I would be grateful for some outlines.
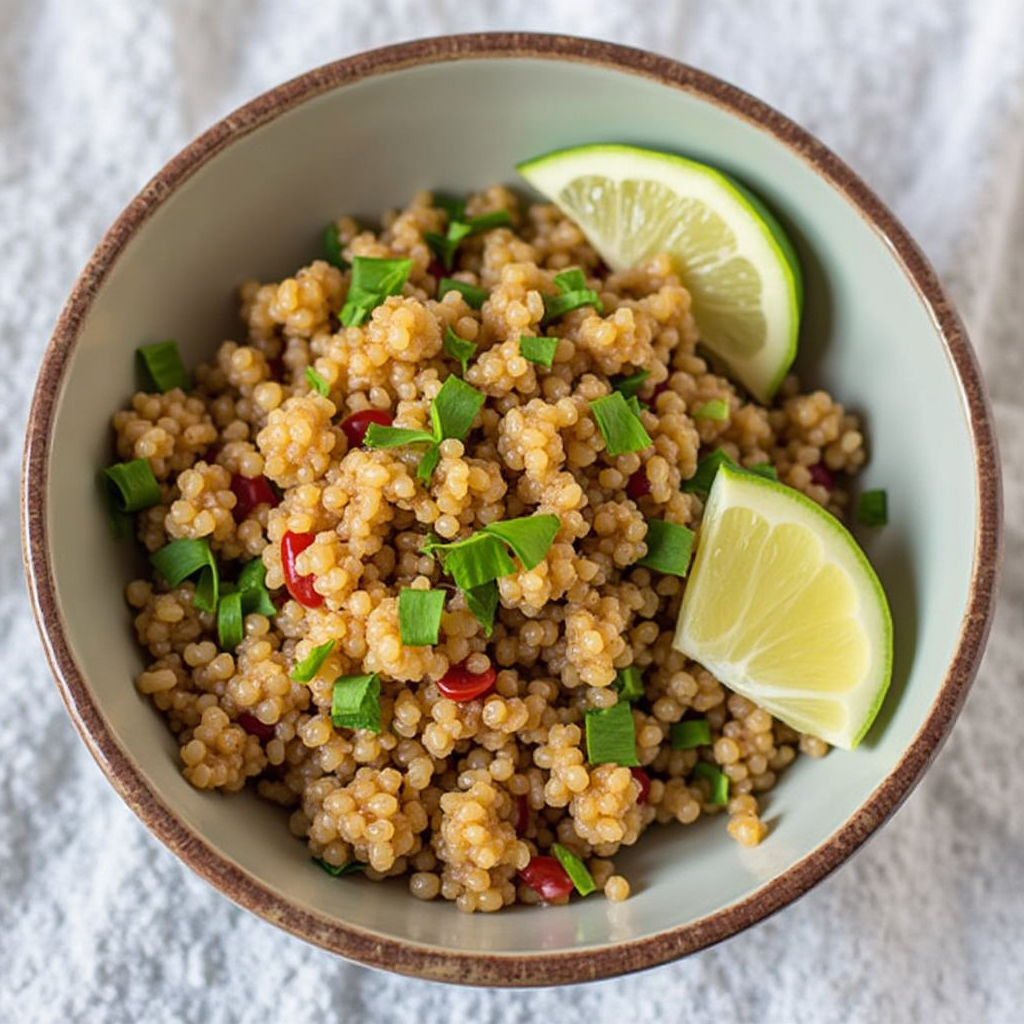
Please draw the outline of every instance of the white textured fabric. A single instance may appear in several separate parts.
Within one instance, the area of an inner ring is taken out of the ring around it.
[[[946,2],[781,0],[715,3],[633,0],[382,0],[218,1],[0,0],[0,378],[9,403],[0,422],[0,536],[0,625],[4,675],[0,750],[0,1023],[322,1021],[515,1023],[542,1020],[726,1019],[741,1022],[1009,1022],[1024,1013],[1024,760],[1017,723],[1024,709],[1024,221],[1024,5],[1017,0]],[[16,488],[23,426],[36,369],[60,303],[103,230],[149,175],[200,130],[249,97],[307,68],[367,47],[433,33],[501,28],[576,32],[647,47],[705,68],[759,95],[815,132],[866,177],[921,242],[961,308],[990,382],[1004,456],[1007,521],[1003,594],[987,656],[962,719],[927,778],[892,822],[852,862],[793,907],[717,948],[642,975],[560,990],[480,991],[407,980],[344,963],[233,907],[166,851],[115,795],[75,734],[48,675],[28,607],[19,556]]]

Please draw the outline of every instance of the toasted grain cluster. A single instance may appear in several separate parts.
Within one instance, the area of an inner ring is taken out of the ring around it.
[[[371,880],[403,874],[414,897],[451,899],[466,912],[540,900],[518,873],[558,841],[584,860],[607,899],[625,900],[631,888],[610,859],[656,823],[687,823],[724,811],[729,834],[745,846],[764,838],[763,804],[781,772],[800,753],[820,758],[828,747],[816,737],[798,735],[671,647],[683,581],[642,567],[650,518],[698,527],[703,509],[700,496],[682,491],[702,455],[719,447],[744,466],[772,462],[783,480],[839,514],[847,501],[846,482],[866,458],[859,422],[821,390],[803,395],[791,376],[771,409],[759,406],[697,354],[698,334],[686,289],[664,254],[626,272],[609,273],[578,227],[548,204],[522,209],[509,190],[497,186],[468,198],[467,215],[507,209],[513,223],[466,238],[448,275],[488,291],[478,311],[455,291],[436,297],[441,270],[424,236],[446,230],[449,216],[424,192],[373,232],[344,217],[335,222],[345,256],[408,257],[413,267],[407,284],[354,327],[339,323],[351,274],[318,259],[281,282],[247,282],[240,291],[244,338],[225,342],[195,374],[195,391],[137,395],[113,419],[118,457],[148,459],[161,486],[161,502],[137,516],[137,534],[149,552],[178,537],[209,541],[227,582],[252,558],[261,558],[278,612],[245,616],[243,640],[234,651],[220,649],[215,616],[194,607],[195,584],[136,579],[126,588],[138,638],[152,659],[135,681],[177,736],[183,773],[195,787],[235,791],[252,779],[260,795],[289,809],[291,830],[328,867],[362,861]],[[499,607],[489,635],[424,544],[429,536],[455,541],[491,522],[538,513],[555,514],[562,525],[542,561],[498,580]],[[396,426],[430,430],[430,405],[448,375],[462,370],[443,350],[447,330],[478,346],[465,378],[487,398],[465,441],[445,439],[429,483],[415,475],[423,447],[352,448],[340,424],[347,415],[369,409],[387,412]],[[618,702],[617,673],[631,665],[641,671],[646,694],[631,707],[639,768],[588,763],[584,715]],[[588,404],[610,393],[615,374],[649,371],[638,395],[650,447],[611,457]],[[335,727],[331,715],[333,683],[339,676],[374,672],[380,679],[381,732]],[[449,588],[436,646],[402,644],[397,595],[406,588]],[[584,307],[546,324],[544,297],[555,293],[554,275],[570,267],[582,269],[604,308]],[[307,608],[286,591],[281,544],[287,532],[313,537],[294,564],[323,602]],[[441,685],[453,665],[474,673],[497,671],[492,689],[471,701],[450,699]],[[698,749],[672,750],[671,726],[689,716],[707,719],[712,741]],[[519,353],[523,334],[556,338],[552,367],[532,363]],[[273,500],[240,512],[237,497],[259,476],[278,488]],[[693,772],[703,761],[729,778],[728,804],[713,804],[709,784]],[[297,663],[328,641],[334,648],[309,683],[290,678]],[[327,382],[328,398],[309,388],[308,367]],[[710,401],[725,402],[725,418],[697,414]]]

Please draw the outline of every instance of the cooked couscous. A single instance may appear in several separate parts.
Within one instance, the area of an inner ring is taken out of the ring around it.
[[[329,871],[362,869],[371,880],[404,875],[414,897],[454,900],[462,911],[494,911],[512,903],[565,902],[574,888],[622,901],[631,890],[614,859],[650,826],[723,814],[731,837],[749,847],[764,839],[763,800],[798,753],[822,757],[826,744],[788,728],[671,647],[686,569],[651,554],[652,521],[676,538],[699,527],[704,491],[688,484],[711,453],[771,474],[839,514],[848,500],[844,482],[865,460],[858,421],[822,391],[804,393],[790,376],[770,409],[753,403],[703,358],[687,292],[665,255],[624,273],[608,272],[577,226],[548,205],[522,207],[510,190],[493,186],[456,209],[424,192],[372,233],[343,216],[327,232],[328,254],[280,282],[242,285],[240,340],[227,340],[186,386],[137,395],[113,418],[118,458],[146,461],[160,492],[136,517],[135,530],[157,565],[153,578],[129,582],[126,595],[149,663],[136,679],[177,737],[183,774],[196,787],[236,792],[247,785],[290,811],[289,828]],[[199,558],[173,567],[166,550]]]

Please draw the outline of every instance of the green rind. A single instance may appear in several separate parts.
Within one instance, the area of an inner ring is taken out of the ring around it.
[[[778,368],[766,386],[763,394],[756,397],[765,401],[771,400],[792,365],[797,353],[804,294],[802,269],[794,247],[781,225],[761,200],[735,179],[714,167],[673,153],[614,143],[596,143],[586,145],[556,149],[516,164],[516,171],[533,184],[529,171],[552,161],[587,154],[597,155],[612,152],[683,165],[714,180],[731,195],[736,204],[748,213],[777,257],[788,283],[791,328],[788,345],[779,362]],[[728,362],[727,355],[715,353]]]
[[[854,750],[866,735],[878,714],[891,682],[893,654],[893,628],[891,612],[885,591],[872,565],[854,537],[838,519],[802,493],[783,484],[722,464],[715,479],[730,479],[742,486],[757,488],[776,493],[797,504],[844,543],[870,584],[870,588],[877,598],[881,616],[883,653],[881,681],[858,732],[851,739],[849,749]]]

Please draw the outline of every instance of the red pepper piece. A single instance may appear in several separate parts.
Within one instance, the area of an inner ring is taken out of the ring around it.
[[[313,575],[299,575],[295,567],[297,556],[315,541],[315,533],[294,533],[289,531],[284,534],[281,543],[282,566],[286,587],[294,599],[307,608],[316,608],[323,604],[325,598],[313,588],[314,579]]]
[[[255,736],[263,742],[267,742],[274,737],[275,731],[274,726],[265,724],[249,712],[242,712],[238,717],[237,722],[244,730],[247,733]]]
[[[386,427],[393,423],[393,418],[387,411],[375,409],[364,409],[350,414],[342,420],[340,426],[348,442],[349,448],[362,447],[368,427],[372,422]]]
[[[438,682],[438,688],[445,697],[458,702],[465,702],[483,695],[493,687],[496,679],[496,671],[492,666],[481,673],[472,673],[465,666],[465,661],[452,666]]]
[[[519,877],[544,900],[553,900],[567,895],[574,890],[574,884],[558,860],[551,856],[534,856],[526,867],[519,872]]]
[[[831,472],[824,463],[820,462],[809,467],[811,478],[814,483],[824,487],[830,491],[834,489],[835,485],[835,481]]]
[[[440,282],[441,278],[446,276],[448,273],[441,261],[435,258],[428,264],[427,273],[434,277],[436,282]]]
[[[640,792],[636,801],[638,805],[642,805],[646,803],[648,799],[651,786],[651,782],[650,778],[644,769],[639,767],[633,767],[629,770],[640,785]]]
[[[517,797],[516,804],[516,808],[515,831],[518,838],[524,835],[529,824],[530,809],[526,794],[522,794]]]
[[[272,507],[276,507],[279,503],[279,499],[267,479],[262,476],[249,478],[236,473],[232,475],[230,487],[238,499],[232,513],[237,523],[246,519],[259,504],[268,504]]]
[[[651,486],[644,467],[642,465],[637,471],[632,474],[627,482],[626,488],[626,492],[629,497],[634,500],[638,500],[642,497],[650,494],[651,490]]]

